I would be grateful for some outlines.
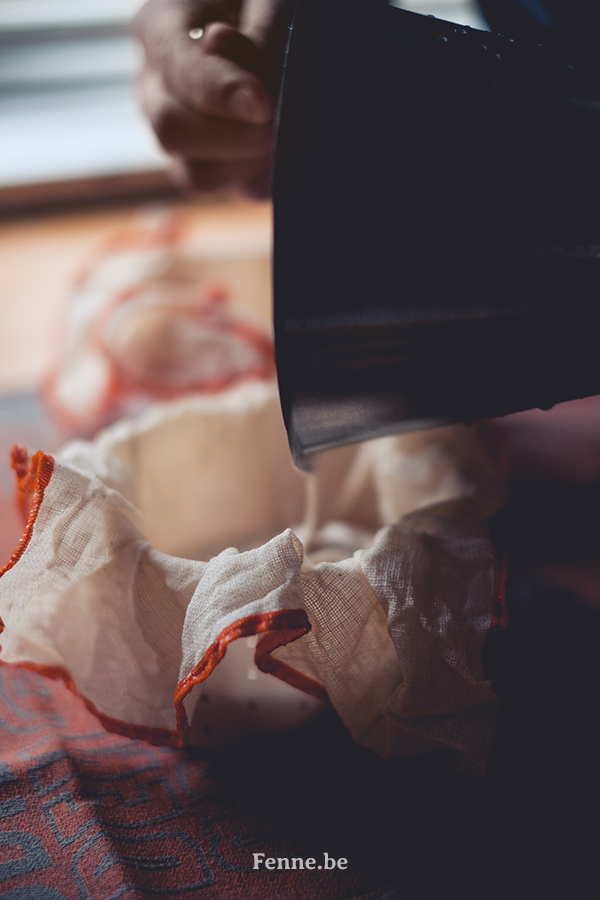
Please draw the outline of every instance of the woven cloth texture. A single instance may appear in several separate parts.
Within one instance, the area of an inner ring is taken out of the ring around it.
[[[220,727],[231,738],[253,730],[249,706],[266,728],[299,724],[318,712],[318,702],[328,698],[356,741],[384,756],[420,753],[447,746],[460,752],[474,769],[483,768],[495,728],[496,698],[482,668],[481,651],[494,611],[494,556],[487,521],[503,500],[502,477],[479,429],[460,426],[385,441],[338,458],[337,483],[324,485],[324,520],[345,508],[347,530],[370,524],[358,516],[368,494],[377,514],[367,546],[341,560],[314,562],[294,530],[280,528],[302,513],[302,478],[290,465],[274,387],[257,382],[216,398],[201,398],[156,412],[125,430],[122,423],[95,442],[73,447],[55,464],[42,498],[38,487],[29,543],[19,560],[0,579],[3,661],[37,664],[39,671],[59,672],[111,728],[181,745],[218,746]],[[233,641],[259,636],[247,682],[255,682],[259,701],[236,695],[237,672]],[[221,553],[199,560],[174,554],[177,528],[200,553],[219,536]],[[168,497],[170,485],[181,501],[173,505],[156,499]],[[228,546],[236,537],[251,547],[245,551]],[[153,547],[147,533],[169,535]],[[170,458],[156,448],[169,437]],[[284,683],[272,694],[273,674]],[[180,450],[188,465],[172,462]],[[327,482],[327,465],[318,477]]]
[[[216,761],[108,733],[60,680],[49,679],[20,667],[0,665],[0,896],[16,900],[94,900],[190,897],[199,900],[260,900],[310,900],[317,897],[341,900],[372,891],[384,882],[377,860],[370,861],[366,844],[359,853],[344,824],[346,804],[339,806],[333,782],[323,792],[320,818],[297,806],[299,786],[291,779],[289,789],[291,819],[276,808],[273,795],[282,793],[275,785],[261,789],[262,802],[251,780],[266,777],[259,769],[261,748],[251,747],[237,757]],[[279,857],[323,857],[324,852],[349,858],[348,871],[253,871],[253,851]],[[304,772],[317,772],[318,733],[305,746]],[[333,739],[338,753],[353,752],[347,741]],[[319,739],[331,741],[331,735],[324,731]],[[359,815],[354,825],[362,835]],[[320,754],[329,774],[333,769]],[[331,818],[323,828],[323,816]]]

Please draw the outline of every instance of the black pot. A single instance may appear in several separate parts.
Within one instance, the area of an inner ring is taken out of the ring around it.
[[[321,449],[421,427],[472,421],[600,392],[600,365],[596,332],[600,294],[600,119],[595,84],[555,48],[462,27],[367,0],[298,0],[290,33],[280,104],[274,191],[275,215],[274,279],[276,350],[283,411],[294,456],[299,465]]]

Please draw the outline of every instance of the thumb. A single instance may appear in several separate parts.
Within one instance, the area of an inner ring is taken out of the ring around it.
[[[290,4],[285,0],[246,0],[242,4],[240,11],[239,29],[255,44],[260,48],[264,50],[269,43],[272,30],[276,25],[283,7]]]
[[[243,0],[239,16],[239,30],[261,51],[262,61],[262,79],[272,98],[276,97],[279,87],[288,24],[294,4],[294,0]]]

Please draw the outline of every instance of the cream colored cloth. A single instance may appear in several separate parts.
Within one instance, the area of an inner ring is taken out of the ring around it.
[[[41,389],[48,411],[64,433],[94,436],[98,430],[119,418],[134,415],[157,400],[169,400],[186,395],[218,392],[249,377],[271,379],[274,375],[274,356],[270,332],[248,312],[243,315],[232,305],[235,278],[214,278],[214,267],[185,249],[183,222],[173,212],[161,207],[142,211],[122,233],[114,235],[105,247],[99,249],[71,288],[62,328],[54,340],[56,357]]]
[[[475,769],[482,769],[494,732],[497,702],[482,667],[481,651],[494,609],[494,556],[486,519],[503,503],[504,489],[498,463],[478,427],[454,426],[324,454],[317,471],[319,502],[313,530],[301,527],[306,477],[294,468],[289,457],[275,385],[257,382],[211,397],[196,397],[157,407],[138,419],[117,423],[93,441],[68,445],[45,479],[39,476],[28,545],[0,579],[0,615],[4,623],[1,660],[32,664],[67,678],[108,726],[157,739],[217,748],[251,731],[293,727],[316,715],[327,697],[358,742],[385,756],[452,747]]]

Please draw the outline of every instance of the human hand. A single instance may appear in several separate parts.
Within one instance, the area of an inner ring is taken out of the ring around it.
[[[160,143],[172,158],[171,175],[184,190],[201,193],[227,189],[255,197],[269,196],[273,133],[274,95],[278,87],[281,41],[280,14],[286,0],[149,0],[135,17],[134,31],[145,47],[146,61],[141,80],[142,103]]]

